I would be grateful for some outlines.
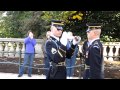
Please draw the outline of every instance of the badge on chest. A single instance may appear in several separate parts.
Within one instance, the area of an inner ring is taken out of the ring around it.
[[[54,48],[51,49],[52,54],[54,54],[58,51]]]

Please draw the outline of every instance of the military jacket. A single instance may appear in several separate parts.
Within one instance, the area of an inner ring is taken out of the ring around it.
[[[102,79],[104,76],[104,71],[103,67],[104,69],[103,62],[103,47],[99,39],[96,40],[87,48],[86,53],[86,60],[85,61],[86,65],[90,66],[90,73],[89,74],[91,79]]]
[[[45,47],[48,58],[49,56],[50,61],[53,61],[55,63],[64,62],[66,57],[69,55],[70,56],[72,56],[75,49],[75,45],[71,45],[71,49],[70,47],[69,51],[65,51],[67,50],[66,46],[62,45],[60,41],[59,41],[53,37],[49,37],[51,38],[46,41],[46,47],[45,45],[46,49]]]

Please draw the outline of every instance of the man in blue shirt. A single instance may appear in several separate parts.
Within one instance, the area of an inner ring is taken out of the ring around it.
[[[24,73],[24,66],[29,62],[28,72],[28,76],[31,77],[32,70],[32,66],[34,57],[35,49],[36,41],[33,37],[33,35],[32,31],[28,31],[28,36],[29,37],[25,38],[24,42],[25,46],[25,51],[24,62],[21,68],[20,68],[18,77],[21,77]]]
[[[78,43],[75,48],[75,50],[72,56],[70,57],[66,57],[66,61],[67,73],[67,79],[72,79],[74,72],[74,68],[76,60],[76,58],[79,48],[78,47]],[[69,52],[69,48],[71,48],[71,43],[72,45],[73,39],[74,37],[72,32],[68,32],[68,37],[67,48],[67,52]]]

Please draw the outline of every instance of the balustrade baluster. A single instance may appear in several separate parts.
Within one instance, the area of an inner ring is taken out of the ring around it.
[[[103,52],[104,60],[108,60],[107,59],[106,55],[107,57],[107,51],[106,50],[107,46],[105,44],[103,47]]]
[[[119,49],[119,46],[117,45],[115,46],[116,50],[116,51],[114,55],[117,56],[119,56],[119,51],[118,53]],[[118,60],[120,58],[116,57],[115,58],[114,60]]]
[[[20,49],[19,42],[16,42],[16,51],[15,49],[16,52],[15,57],[19,57],[19,53]]]
[[[110,50],[108,54],[109,58],[108,59],[109,61],[113,61],[113,49],[114,45],[113,47],[112,43],[108,44],[112,46],[108,46],[110,47]]]
[[[10,42],[5,42],[4,41],[5,45],[4,52],[5,50],[4,56],[8,57],[9,56],[8,52],[9,53],[8,43]]]
[[[13,42],[10,42],[9,45],[10,46],[9,53],[9,57],[14,57],[14,49]]]
[[[25,45],[26,44],[22,43],[22,48],[21,53],[22,51],[22,56],[20,57],[24,58],[25,50]]]
[[[3,55],[2,50],[3,52],[3,46],[1,41],[0,43],[0,57],[4,56]]]

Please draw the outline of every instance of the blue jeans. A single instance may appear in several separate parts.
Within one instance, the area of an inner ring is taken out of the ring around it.
[[[27,64],[28,64],[28,75],[31,76],[32,72],[32,67],[34,56],[34,54],[32,53],[26,53],[24,56],[24,62],[19,71],[19,75],[23,76],[22,75],[24,74],[24,69]],[[29,61],[29,65],[28,63]]]
[[[48,57],[46,57],[48,56],[44,57],[44,61],[45,67],[44,65],[45,70],[45,74],[47,77],[48,73],[50,66],[50,62],[49,64],[50,61]]]
[[[77,54],[79,50],[76,46],[73,56],[72,55],[71,59],[66,58],[66,67],[68,67],[67,70],[67,75],[68,77],[72,77],[74,73],[74,67],[72,69],[72,65],[73,66],[75,66],[76,58]],[[71,67],[71,68],[70,69],[70,67]]]

